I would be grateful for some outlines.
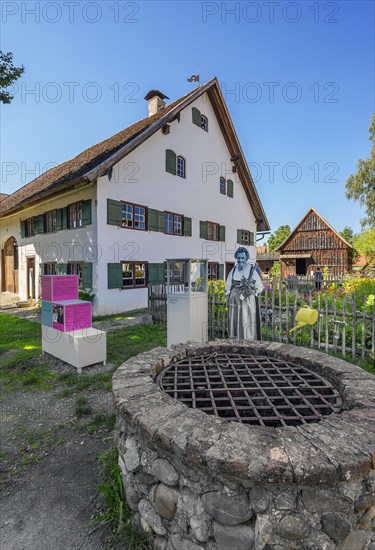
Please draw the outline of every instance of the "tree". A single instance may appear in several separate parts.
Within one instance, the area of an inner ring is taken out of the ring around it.
[[[5,89],[8,87],[14,82],[23,74],[25,70],[23,66],[19,67],[15,67],[13,64],[13,54],[9,52],[5,54],[1,50],[0,52],[0,102],[7,104],[11,103],[13,96]]]
[[[281,265],[280,261],[275,261],[272,266],[270,270],[270,275],[278,277],[281,275]]]
[[[275,232],[275,233],[270,236],[267,243],[268,248],[269,252],[274,250],[289,236],[291,232],[290,227],[289,225],[281,225]]]
[[[356,250],[362,255],[366,257],[370,263],[375,262],[375,227],[361,233],[354,238],[354,246]]]
[[[346,197],[349,199],[360,202],[361,206],[365,206],[365,212],[366,216],[361,220],[361,224],[364,229],[368,225],[370,228],[375,227],[375,115],[372,115],[371,124],[369,130],[370,134],[369,139],[372,143],[372,146],[369,159],[364,160],[360,159],[357,163],[357,173],[349,177],[346,183]]]
[[[342,238],[347,242],[352,245],[353,245],[354,232],[352,228],[347,226],[345,226],[343,230],[340,232],[339,233]]]

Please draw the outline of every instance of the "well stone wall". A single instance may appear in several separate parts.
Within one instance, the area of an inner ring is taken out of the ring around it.
[[[287,548],[313,550],[375,550],[375,378],[347,362],[315,351],[283,344],[233,341],[214,341],[206,345],[191,344],[169,348],[157,348],[127,361],[114,373],[113,394],[117,417],[115,435],[126,498],[136,528],[151,533],[155,550],[279,550]],[[317,423],[295,427],[267,428],[229,422],[188,407],[164,394],[153,380],[162,368],[189,355],[246,350],[258,355],[271,355],[299,363],[325,377],[340,391],[343,401],[342,412]]]

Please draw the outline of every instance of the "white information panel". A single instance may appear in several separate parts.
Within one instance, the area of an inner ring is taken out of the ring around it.
[[[208,342],[208,306],[207,283],[207,260],[185,259],[172,259],[167,261],[167,345],[185,343],[189,341],[202,342]]]

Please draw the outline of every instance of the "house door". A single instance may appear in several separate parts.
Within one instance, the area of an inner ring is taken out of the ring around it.
[[[4,248],[1,252],[2,256],[2,291],[13,293],[18,293],[18,248],[16,239],[13,237],[9,237],[5,243]]]
[[[27,260],[27,298],[30,299],[35,299],[35,257],[28,257]]]

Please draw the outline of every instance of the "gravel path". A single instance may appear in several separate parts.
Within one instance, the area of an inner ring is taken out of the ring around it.
[[[103,511],[103,501],[96,488],[100,480],[97,456],[113,446],[112,429],[102,425],[94,432],[86,429],[90,422],[99,414],[108,416],[114,413],[111,392],[103,390],[77,392],[67,397],[60,397],[63,386],[52,390],[40,392],[32,391],[11,393],[5,389],[0,392],[0,425],[2,490],[0,494],[0,547],[9,550],[119,550],[119,546],[110,542],[108,527],[94,527],[92,519]],[[92,324],[98,328],[108,331],[139,323],[149,322],[147,315],[139,314],[127,319],[105,319]],[[77,373],[75,368],[49,355],[43,355],[36,360],[43,362],[48,358],[49,370],[59,373]],[[0,311],[40,323],[40,310],[34,307],[5,309]],[[79,397],[84,397],[91,410],[85,417],[76,418],[76,404]],[[115,366],[98,364],[85,368],[81,376],[85,376],[111,369]],[[0,360],[7,359],[7,351]],[[126,550],[122,544],[121,549]]]

